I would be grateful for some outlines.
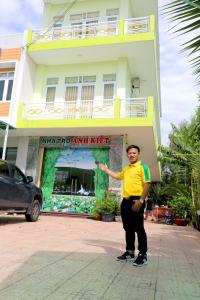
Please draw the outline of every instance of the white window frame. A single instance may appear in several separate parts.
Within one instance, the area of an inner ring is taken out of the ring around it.
[[[106,12],[106,21],[108,22],[112,22],[119,21],[119,9],[117,8],[115,9],[107,9]],[[108,11],[112,11],[110,10],[118,10],[118,15],[114,14],[112,15],[107,15]]]
[[[77,77],[77,83],[65,83],[65,96],[66,94],[66,88],[69,87],[78,87],[76,103],[76,107],[81,107],[81,102],[86,100],[82,100],[81,98],[82,94],[82,87],[89,86],[94,86],[94,94],[93,99],[90,100],[94,102],[95,98],[96,79],[96,77],[95,75],[90,75],[92,76],[95,76],[95,81],[87,82],[83,82],[83,77],[91,76],[89,75],[87,75],[83,76],[69,76],[72,77]],[[75,118],[80,118],[81,113],[78,109],[75,115],[77,117]],[[65,102],[69,102],[66,100],[66,96],[65,98]]]
[[[100,20],[100,11],[87,11],[89,12],[84,12],[76,15],[81,15],[82,13],[82,18],[80,19],[74,20],[70,20],[70,24],[72,28],[75,27],[77,27],[77,31],[81,30],[80,31],[80,33],[74,36],[84,37],[86,36],[85,32],[88,26],[89,27],[91,25],[98,25],[98,24]],[[93,13],[91,12],[97,12],[99,14],[98,17],[91,18],[89,17],[88,16],[89,13]]]
[[[57,84],[47,84],[48,79],[50,79],[53,77],[48,77],[46,81],[45,94],[45,100],[46,106],[54,105],[56,97],[56,89],[58,85],[58,83]],[[51,87],[55,88],[55,93],[54,100],[51,102],[47,101],[47,94],[48,88],[51,88],[49,87],[53,88]],[[59,79],[57,78],[55,79],[58,79],[58,82],[59,82]]]
[[[114,100],[116,96],[116,80],[110,80],[106,81],[108,80],[103,80],[103,104],[106,105],[112,105],[111,101],[108,100]],[[109,99],[104,98],[105,85],[107,84],[113,84],[113,97]],[[105,76],[110,74],[105,74],[102,76],[106,75]],[[116,77],[116,74],[115,75]]]
[[[5,102],[10,102],[12,99],[13,87],[14,83],[14,71],[9,71],[11,72],[0,72],[0,74],[7,74],[7,76],[3,78],[0,77],[0,81],[4,81],[4,85],[3,96],[1,100],[0,98],[0,103]],[[10,96],[11,99],[8,100],[6,99],[8,90],[9,82],[11,79],[13,82],[11,94],[11,98]],[[13,76],[11,77],[8,75],[11,74],[12,72]]]

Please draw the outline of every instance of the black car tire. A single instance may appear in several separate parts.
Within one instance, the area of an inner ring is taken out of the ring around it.
[[[25,217],[28,222],[33,222],[37,221],[40,214],[40,211],[41,207],[40,203],[37,199],[33,201],[31,208],[29,213],[25,213]]]

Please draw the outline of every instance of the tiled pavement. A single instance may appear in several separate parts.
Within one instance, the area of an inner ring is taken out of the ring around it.
[[[39,221],[35,223],[28,223],[24,221],[24,217],[0,216],[0,300],[41,300],[45,299],[52,300],[134,300],[138,299],[155,300],[185,300],[200,299],[200,233],[189,226],[183,227],[161,224],[145,221],[149,244],[148,265],[141,268],[135,267],[130,264],[116,261],[115,257],[124,250],[124,234],[121,223],[115,222],[103,222],[86,219],[62,217],[41,216]]]

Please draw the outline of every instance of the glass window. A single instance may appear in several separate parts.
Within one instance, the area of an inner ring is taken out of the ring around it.
[[[55,99],[56,89],[56,87],[58,83],[58,78],[47,78],[46,83],[47,87],[46,85],[46,102],[51,102],[53,103]]]
[[[3,99],[4,92],[5,80],[0,80],[0,101],[4,100]]]
[[[94,85],[88,85],[86,86],[82,86],[81,93],[81,100],[93,100],[94,98]]]
[[[105,101],[107,99],[113,99],[114,97],[115,90],[116,74],[105,74],[103,75],[104,87],[104,97]]]
[[[13,80],[9,80],[8,85],[7,93],[6,98],[7,101],[11,100],[12,91],[13,85]]]
[[[78,195],[87,196],[93,196],[95,195],[94,190],[94,178],[95,174],[94,170],[81,169],[77,168],[55,168],[57,169],[55,179],[53,193],[60,194]]]
[[[110,21],[114,21],[118,20],[119,16],[119,9],[117,8],[115,9],[107,9],[106,12],[107,20]]]
[[[53,18],[53,28],[61,28],[64,21],[64,16],[57,16]]]
[[[6,160],[11,163],[15,164],[16,163],[17,151],[17,147],[10,147],[6,149]],[[0,158],[2,157],[3,149],[4,148],[0,148]]]
[[[47,78],[46,84],[49,85],[57,85],[58,83],[58,78]]]
[[[75,101],[77,100],[78,90],[78,86],[67,86],[66,89],[65,100],[68,101]]]
[[[16,179],[18,181],[23,182],[25,181],[25,177],[19,169],[14,166],[11,166],[11,174],[12,178]]]
[[[8,166],[5,162],[1,161],[0,162],[0,176],[9,176],[9,171]]]
[[[9,101],[11,100],[13,85],[14,72],[3,72],[1,73],[0,74],[0,101]]]
[[[46,102],[54,102],[55,98],[56,87],[47,87],[46,98]]]
[[[114,95],[114,83],[105,83],[104,86],[104,99],[113,99]]]

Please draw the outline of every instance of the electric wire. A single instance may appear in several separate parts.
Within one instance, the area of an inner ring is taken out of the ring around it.
[[[52,21],[48,26],[47,29],[42,33],[45,34],[52,29],[54,25],[58,23],[60,20],[61,19],[68,13],[77,2],[79,0],[73,0],[73,2],[69,3],[65,9],[64,8],[64,12],[63,9],[58,12],[54,17],[58,17],[57,18],[56,22]],[[23,49],[37,42],[39,38],[34,39],[36,40],[30,42],[30,43],[25,44],[22,48]]]

